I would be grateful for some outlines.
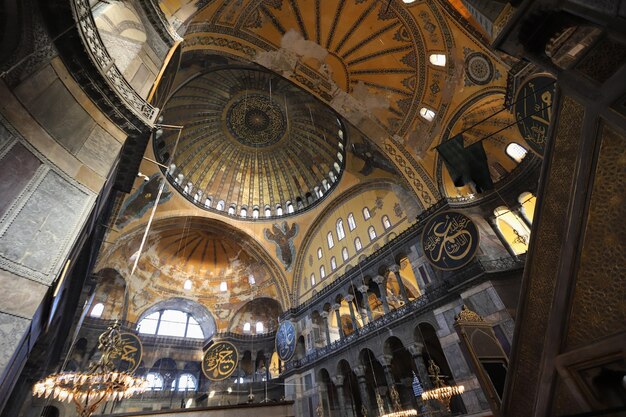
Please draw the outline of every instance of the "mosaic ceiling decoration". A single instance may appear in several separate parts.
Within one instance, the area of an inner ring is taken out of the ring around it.
[[[218,46],[237,49],[268,68],[284,68],[285,64],[292,65],[297,82],[306,85],[323,99],[330,102],[337,88],[349,93],[364,105],[363,111],[374,113],[390,134],[404,134],[410,129],[419,109],[413,103],[426,101],[428,71],[435,70],[427,65],[426,41],[437,44],[438,51],[450,46],[450,35],[437,6],[428,2],[417,21],[405,5],[398,1],[294,0],[278,0],[250,1],[238,2],[213,2],[195,15],[185,34],[185,49],[190,50],[200,46],[209,47]],[[231,35],[241,41],[230,41]],[[430,106],[436,105],[429,98]]]
[[[205,73],[189,81],[175,92],[166,105],[163,114],[165,123],[184,126],[168,174],[169,181],[191,201],[203,208],[246,219],[285,216],[309,208],[330,193],[342,175],[345,158],[345,130],[341,121],[331,109],[285,79],[262,70],[247,68],[228,68]],[[178,132],[166,132],[154,141],[155,153],[160,163],[169,164]]]

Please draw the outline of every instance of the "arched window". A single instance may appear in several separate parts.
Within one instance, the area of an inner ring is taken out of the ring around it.
[[[328,174],[331,181],[333,184],[336,180],[336,178],[334,172],[331,171],[330,170]]]
[[[198,190],[200,191],[197,191],[194,197],[194,203],[198,203],[201,199],[202,195],[202,191]]]
[[[316,285],[315,275],[313,272],[310,277],[311,288],[312,287]]]
[[[326,275],[324,266],[322,265],[320,268],[320,279],[324,279]]]
[[[251,324],[249,322],[245,322],[247,323],[244,323],[243,330],[245,332],[250,332],[251,328]]]
[[[377,236],[376,233],[374,226],[370,226],[368,229],[368,233],[370,240],[371,241],[375,240]]]
[[[184,290],[191,290],[192,288],[192,281],[190,280],[185,280],[184,284],[183,286]]]
[[[212,204],[212,199],[209,197],[207,197],[205,201],[205,207],[210,208]]]
[[[329,249],[333,247],[334,247],[334,241],[333,237],[332,232],[328,232],[327,237],[327,241]]]
[[[527,149],[517,143],[513,142],[508,144],[505,151],[507,155],[518,163],[522,161],[527,154]]]
[[[225,204],[223,200],[219,200],[217,204],[216,209],[220,211],[223,211],[225,207]]]
[[[240,211],[240,215],[242,218],[246,218],[247,216],[247,209],[246,207],[242,207]]]
[[[385,214],[382,218],[382,223],[384,227],[385,230],[389,229],[392,226],[388,216],[386,215]]]
[[[190,182],[188,182],[184,188],[183,192],[185,193],[183,194],[190,194],[193,188],[193,184]]]
[[[163,390],[163,387],[164,383],[163,378],[159,373],[153,372],[149,372],[146,376],[146,386],[148,390],[159,391]]]
[[[267,218],[271,217],[271,210],[269,205],[266,205],[264,211],[266,219]]]
[[[197,388],[197,381],[193,374],[185,373],[180,375],[177,381],[177,385],[176,390],[179,391],[195,391]]]
[[[330,260],[331,271],[332,271],[336,270],[337,266],[336,259],[333,255]]]
[[[220,284],[220,288],[219,286],[221,292],[227,292],[228,290],[227,282],[226,281],[222,281]]]
[[[142,319],[138,325],[138,333],[143,334],[201,339],[204,339],[204,334],[199,324],[190,314],[177,310],[162,310],[151,314]]]
[[[528,227],[520,217],[506,207],[502,206],[494,209],[494,214],[496,218],[496,224],[509,246],[515,254],[521,254],[527,252],[530,236],[530,231]]]
[[[357,252],[358,252],[362,249],[362,245],[361,241],[359,237],[357,237],[354,242],[355,246],[356,253]]]
[[[254,219],[258,219],[259,217],[259,208],[258,206],[254,206],[252,214],[252,218]]]
[[[425,120],[429,121],[429,122],[434,120],[435,116],[435,112],[434,111],[424,107],[420,109],[420,114]]]
[[[259,334],[264,332],[264,324],[261,322],[257,322],[255,328],[256,326],[256,333]]]
[[[431,64],[435,65],[436,66],[445,66],[446,64],[446,55],[444,54],[431,54],[429,58]]]
[[[234,205],[230,205],[232,206],[229,206],[228,210],[228,214],[232,216],[235,215],[236,209]]]
[[[90,317],[99,318],[101,317],[104,309],[104,304],[102,303],[97,303],[92,309],[90,315]]]
[[[348,218],[347,218],[350,231],[352,231],[356,229],[356,224],[355,219],[353,213],[349,213]]]
[[[343,247],[342,250],[342,257],[345,262],[349,257],[349,253],[347,248],[345,247]]]
[[[368,220],[371,217],[369,209],[366,207],[364,207],[363,210],[363,214],[364,220]]]
[[[336,223],[336,229],[339,242],[340,241],[345,237],[345,232],[342,219],[338,219]]]
[[[330,189],[330,186],[327,180],[325,179],[321,181],[323,182],[322,183],[324,190],[326,190],[326,191]]]
[[[277,204],[276,207],[276,215],[278,216],[282,216],[283,214],[283,210],[281,205],[279,204]]]
[[[318,259],[321,259],[323,256],[323,252],[321,247],[320,246],[317,250],[317,255]]]
[[[286,204],[287,208],[287,213],[290,213],[288,214],[294,213],[294,206],[289,200]]]

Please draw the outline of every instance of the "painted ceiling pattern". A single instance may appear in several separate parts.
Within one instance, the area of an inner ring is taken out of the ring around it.
[[[255,207],[260,210],[260,216],[265,217],[265,207],[269,206],[273,216],[279,215],[275,207],[280,204],[284,216],[293,208],[294,213],[317,202],[319,198],[330,193],[342,175],[345,158],[345,139],[343,124],[332,110],[307,93],[283,78],[263,70],[244,68],[229,68],[209,72],[192,79],[176,91],[166,104],[163,114],[165,123],[184,126],[176,149],[177,131],[171,131],[154,141],[156,158],[166,164],[174,151],[173,162],[176,168],[168,178],[174,181],[190,200],[195,201],[199,206],[225,212],[233,205],[238,216],[244,208],[250,218]]]

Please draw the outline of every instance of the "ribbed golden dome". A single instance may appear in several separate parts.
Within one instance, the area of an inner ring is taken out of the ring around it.
[[[246,218],[290,215],[313,205],[330,192],[341,176],[345,159],[345,135],[342,122],[332,110],[287,80],[265,71],[247,68],[228,68],[205,73],[187,82],[173,94],[163,110],[164,123],[184,126],[168,175],[169,180],[191,201],[203,208]],[[158,161],[168,164],[178,132],[159,133],[154,142]]]

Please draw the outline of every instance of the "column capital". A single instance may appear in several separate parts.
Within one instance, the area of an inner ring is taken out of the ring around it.
[[[329,313],[330,312],[324,311],[320,313],[320,316],[324,319],[328,319]]]
[[[392,272],[397,273],[400,271],[400,266],[396,264],[393,264],[387,269]]]
[[[393,356],[388,354],[383,354],[378,357],[379,362],[380,362],[383,367],[387,367],[391,366],[391,362],[393,358]]]
[[[357,290],[363,294],[366,294],[368,292],[369,288],[367,285],[363,284],[359,286],[358,285]]]
[[[407,346],[407,349],[409,352],[413,357],[420,356],[423,354],[424,344],[419,342],[415,342]]]
[[[373,281],[379,285],[381,285],[385,282],[386,278],[381,275],[377,275],[377,276],[373,278]]]
[[[341,307],[340,304],[336,303],[334,304],[330,307],[334,310],[338,311],[340,308]]]
[[[344,376],[342,375],[337,375],[332,377],[332,380],[335,385],[339,387],[339,386],[343,386],[344,382]]]
[[[350,294],[351,295],[347,295],[343,298],[349,303],[350,303],[354,300],[354,296]]]
[[[358,365],[353,368],[353,370],[355,374],[358,378],[364,378],[365,376],[366,371],[366,367],[362,365]]]

